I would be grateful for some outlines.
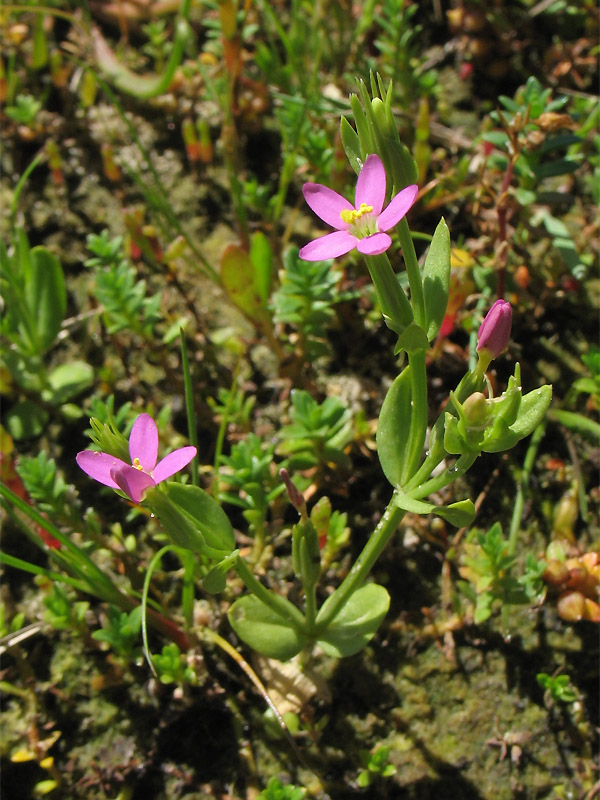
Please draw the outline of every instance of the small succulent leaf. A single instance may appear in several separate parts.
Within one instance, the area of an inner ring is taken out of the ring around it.
[[[437,227],[427,253],[423,270],[423,288],[426,308],[427,334],[429,341],[433,341],[438,333],[446,312],[449,294],[451,263],[451,244],[449,228],[442,217]]]
[[[336,657],[344,657],[352,655],[365,647],[377,631],[389,608],[390,597],[386,589],[378,584],[371,583],[363,586],[353,593],[343,608],[335,617],[325,632],[319,635],[318,643],[327,654]],[[328,600],[322,606],[321,613],[326,609]]]
[[[261,601],[254,595],[246,595],[235,601],[228,611],[228,617],[231,625],[236,634],[250,647],[262,655],[282,661],[287,661],[300,652],[307,643],[307,639],[279,614]]]
[[[378,455],[384,473],[389,482],[395,487],[399,486],[405,460],[411,422],[411,398],[410,367],[406,367],[394,381],[388,391],[384,400],[379,418],[376,438]]]

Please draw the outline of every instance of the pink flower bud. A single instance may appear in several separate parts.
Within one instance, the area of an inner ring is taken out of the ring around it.
[[[477,351],[487,350],[493,360],[504,351],[507,346],[511,332],[512,314],[510,303],[499,298],[493,305],[486,316],[481,325],[478,334],[478,340]]]

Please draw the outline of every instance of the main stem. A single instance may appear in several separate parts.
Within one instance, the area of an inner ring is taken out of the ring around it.
[[[428,417],[427,382],[426,367],[426,355],[425,350],[421,349],[409,352],[408,356],[410,368],[411,388],[411,419],[408,440],[407,457],[403,470],[401,485],[405,485],[415,473],[418,468],[426,436]]]
[[[403,218],[400,222],[397,227],[411,293],[411,303],[415,321],[422,329],[427,330],[426,311],[421,272],[416,255],[414,245],[406,218]]]
[[[324,604],[316,619],[316,631],[324,631],[333,620],[351,596],[364,582],[376,561],[395,532],[403,517],[405,512],[395,505],[393,495],[382,517],[350,571],[342,583]]]

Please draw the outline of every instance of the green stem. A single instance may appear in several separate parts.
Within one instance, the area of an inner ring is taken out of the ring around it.
[[[431,494],[440,490],[465,474],[475,461],[479,454],[472,454],[468,453],[460,456],[454,464],[445,470],[439,475],[417,486],[410,491],[404,490],[414,499],[423,499]]]
[[[310,636],[315,632],[315,624],[317,616],[316,591],[316,584],[314,584],[305,589],[305,622],[307,631]]]
[[[411,303],[415,321],[422,329],[427,330],[425,303],[421,273],[407,220],[403,218],[398,225],[397,229],[405,263],[411,294]]]
[[[238,558],[234,566],[234,569],[249,591],[268,607],[288,622],[298,631],[304,632],[306,628],[306,621],[304,616],[299,610],[283,597],[274,593],[265,587],[254,575],[246,563],[242,558]]]
[[[381,519],[343,582],[330,597],[317,615],[316,622],[317,631],[325,631],[336,616],[352,595],[364,582],[376,561],[395,532],[405,513],[395,505],[393,495]]]
[[[199,486],[198,453],[198,440],[194,404],[193,386],[183,326],[180,330],[180,337],[182,364],[182,368],[184,380],[184,392],[189,438],[192,445],[196,447],[196,455],[192,461],[192,482],[194,486]]]
[[[513,556],[515,552],[519,534],[521,530],[521,524],[526,490],[529,484],[531,472],[534,466],[539,446],[545,432],[545,424],[541,423],[534,431],[530,440],[519,479],[510,526],[507,549],[507,556]]]
[[[387,325],[397,333],[401,333],[413,320],[413,313],[409,302],[396,274],[392,268],[388,257],[385,253],[374,256],[364,256],[372,280],[375,287],[379,303]]]
[[[427,382],[426,365],[426,352],[421,349],[407,353],[410,367],[411,391],[411,410],[410,425],[407,450],[407,457],[403,469],[401,485],[405,485],[418,468],[422,453],[427,430],[428,416]]]

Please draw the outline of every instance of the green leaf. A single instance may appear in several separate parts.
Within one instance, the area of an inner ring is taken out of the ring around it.
[[[26,400],[17,403],[11,408],[6,417],[6,426],[11,436],[16,440],[20,440],[37,437],[42,433],[48,420],[48,413],[43,409],[31,401]]]
[[[209,593],[214,594],[220,593],[225,589],[227,573],[235,564],[239,556],[239,551],[237,548],[228,556],[212,568],[202,580],[202,588]]]
[[[42,392],[42,399],[53,405],[59,405],[73,398],[91,385],[94,379],[94,370],[88,363],[80,361],[74,361],[57,366],[50,374],[48,378],[51,389],[47,389]]]
[[[470,524],[475,517],[475,509],[472,501],[468,499],[456,502],[447,506],[439,505],[416,499],[397,491],[394,500],[395,505],[407,512],[424,515],[433,513],[441,517],[449,522],[456,527],[463,527]]]
[[[600,439],[600,425],[594,420],[584,416],[578,413],[560,409],[553,409],[550,417],[571,430],[588,437],[593,441],[597,443]]]
[[[384,473],[389,482],[395,487],[399,486],[405,460],[411,422],[411,396],[410,367],[406,367],[394,381],[388,391],[381,409],[376,436],[378,456]]]
[[[437,335],[446,312],[448,302],[451,266],[451,245],[449,228],[442,217],[436,229],[426,257],[423,272],[423,288],[425,301],[428,339],[432,341]]]
[[[411,322],[403,331],[399,336],[394,349],[394,354],[397,354],[404,350],[410,353],[419,350],[427,350],[429,347],[429,341],[426,333],[416,322]]]
[[[335,617],[324,633],[319,634],[318,643],[327,654],[337,657],[344,657],[352,655],[365,647],[377,631],[389,608],[390,597],[386,589],[378,584],[371,583],[363,586],[353,593],[345,605]],[[320,613],[324,613],[333,595],[322,606]]]
[[[482,449],[486,452],[499,452],[509,449],[526,436],[530,435],[542,421],[548,410],[552,397],[552,386],[546,385],[530,392],[522,397],[516,420],[509,426],[501,425],[502,420],[497,419],[494,424],[494,436],[484,440],[484,445]]]
[[[258,287],[255,272],[255,268],[250,256],[242,247],[234,244],[228,246],[222,256],[220,274],[223,287],[229,298],[260,331],[270,328],[270,317],[266,305],[261,296],[264,289],[264,276],[260,278],[261,288]]]
[[[253,649],[262,655],[282,661],[288,660],[301,651],[309,641],[278,613],[258,599],[255,595],[246,595],[235,601],[228,611],[228,616],[231,626],[239,637]]]
[[[148,505],[160,520],[170,539],[177,546],[184,547],[214,560],[221,560],[231,554],[235,546],[235,537],[232,525],[220,505],[200,487],[172,482],[162,483],[160,488],[147,490],[146,499]]]
[[[261,231],[257,231],[252,235],[250,245],[250,259],[252,263],[254,271],[254,284],[257,292],[265,308],[269,299],[271,287],[273,268],[273,254],[271,246],[267,237]]]
[[[351,166],[358,175],[362,166],[362,161],[360,143],[359,137],[346,118],[342,116],[340,126],[341,140],[346,155]]]
[[[25,298],[35,326],[39,349],[43,353],[53,344],[60,329],[66,310],[66,289],[63,269],[57,258],[44,247],[34,247],[30,252],[30,273],[25,285]],[[39,350],[36,355],[40,354]]]

